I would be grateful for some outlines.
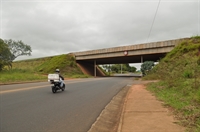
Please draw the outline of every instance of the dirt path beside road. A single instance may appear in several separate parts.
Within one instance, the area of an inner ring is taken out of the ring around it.
[[[175,122],[177,122],[173,117],[173,116],[170,111],[162,106],[162,102],[158,101],[148,90],[147,92],[145,85],[141,84],[137,84],[139,85],[133,85],[129,90],[127,95],[125,99],[125,102],[123,107],[123,111],[121,116],[120,123],[118,128],[118,132],[184,132],[185,128],[180,126]]]

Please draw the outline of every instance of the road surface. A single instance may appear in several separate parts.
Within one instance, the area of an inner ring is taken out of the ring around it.
[[[3,132],[85,132],[89,130],[91,126],[95,121],[101,112],[110,101],[124,86],[132,84],[133,78],[127,77],[106,77],[104,78],[97,78],[83,79],[69,80],[65,81],[66,85],[66,90],[63,92],[60,91],[55,94],[54,95],[51,91],[49,82],[35,83],[20,84],[10,85],[0,85],[0,131]]]

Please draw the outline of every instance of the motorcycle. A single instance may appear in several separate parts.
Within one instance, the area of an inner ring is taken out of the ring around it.
[[[53,94],[54,93],[58,92],[57,91],[57,90],[61,90],[64,91],[65,89],[65,84],[63,81],[63,85],[61,88],[60,84],[61,86],[61,79],[58,74],[49,74],[48,77],[48,83],[49,81],[52,85],[53,83],[53,86],[51,86]]]

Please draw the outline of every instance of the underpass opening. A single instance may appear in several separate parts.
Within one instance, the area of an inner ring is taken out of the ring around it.
[[[146,61],[152,61],[157,62],[167,54],[165,53],[161,53],[157,54],[142,55],[132,56],[127,56],[119,57],[101,58],[96,59],[78,60],[76,61],[79,67],[80,67],[84,74],[87,74],[95,77],[98,76],[106,76],[106,74],[104,73],[99,65],[103,65],[108,64],[106,65],[119,64],[127,64],[142,63]]]
[[[146,43],[142,44],[132,45],[117,47],[101,49],[93,50],[78,52],[73,53],[79,66],[86,72],[84,73],[94,76],[101,76],[103,75],[98,66],[98,65],[109,64],[115,64],[136,63],[142,63],[146,61],[152,61],[157,62],[166,55],[166,53],[170,52],[174,47],[183,41],[189,39],[187,38],[182,38],[180,39],[171,40],[163,41]]]

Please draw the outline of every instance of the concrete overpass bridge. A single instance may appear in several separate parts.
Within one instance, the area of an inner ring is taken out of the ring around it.
[[[141,63],[145,61],[152,61],[156,62],[158,61],[166,55],[166,53],[170,52],[174,47],[182,41],[187,39],[189,38],[183,38],[181,39],[170,40],[164,41],[154,42],[141,44],[124,46],[118,47],[109,48],[93,50],[86,51],[80,52],[75,52],[73,53],[75,56],[77,63],[84,73],[94,76],[102,76],[104,75],[101,71],[97,66],[97,65],[106,64],[114,64],[133,63]]]

